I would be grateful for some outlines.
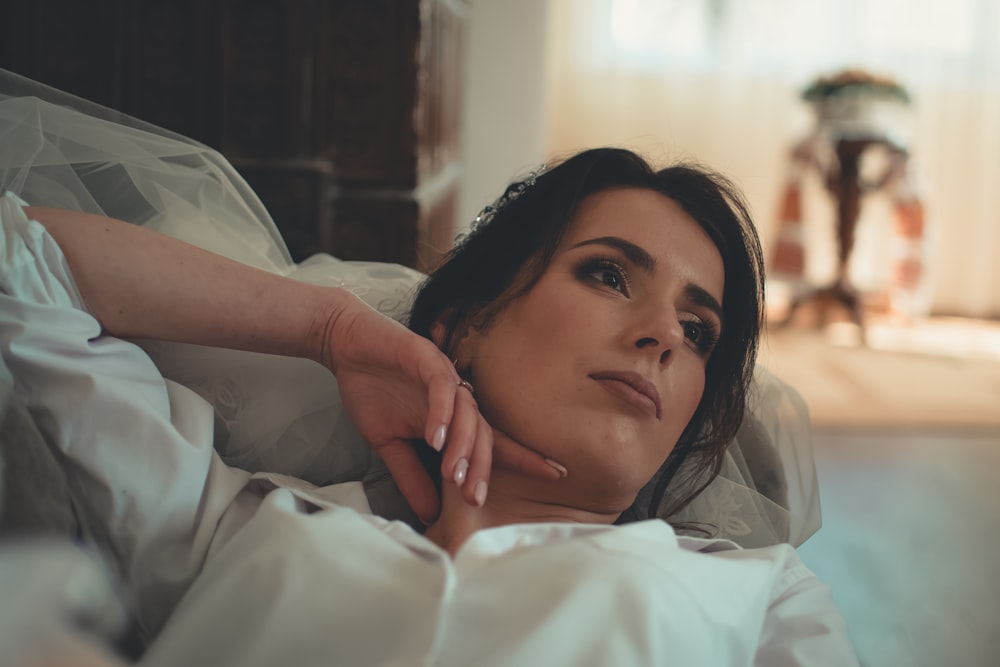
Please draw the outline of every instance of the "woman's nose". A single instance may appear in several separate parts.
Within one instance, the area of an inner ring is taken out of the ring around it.
[[[639,325],[639,329],[634,334],[634,344],[636,348],[658,354],[660,365],[664,364],[670,359],[670,352],[683,342],[684,338],[683,327],[674,308],[660,306],[649,313]]]

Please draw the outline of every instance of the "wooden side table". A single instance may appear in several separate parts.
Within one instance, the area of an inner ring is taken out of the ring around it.
[[[832,147],[837,160],[828,167],[823,175],[826,188],[834,199],[836,208],[837,265],[835,279],[828,285],[803,292],[793,298],[781,324],[789,323],[799,308],[806,304],[817,304],[822,322],[826,320],[828,308],[837,305],[842,306],[859,328],[863,343],[865,339],[865,313],[862,295],[851,283],[848,272],[855,243],[856,231],[864,197],[882,189],[895,177],[904,172],[908,155],[906,150],[882,138],[872,137],[835,138]],[[861,173],[861,161],[865,153],[879,147],[886,149],[890,157],[887,167],[876,179],[866,182]]]

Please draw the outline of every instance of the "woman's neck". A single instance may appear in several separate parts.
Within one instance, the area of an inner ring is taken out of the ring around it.
[[[495,467],[492,472],[488,496],[482,508],[467,503],[456,486],[446,483],[442,491],[441,512],[437,521],[426,529],[424,535],[453,556],[473,533],[482,529],[512,524],[552,522],[611,524],[625,508],[594,506],[581,507],[582,503],[565,502],[572,494],[566,494],[560,486],[572,486],[564,479],[553,481],[541,481]]]

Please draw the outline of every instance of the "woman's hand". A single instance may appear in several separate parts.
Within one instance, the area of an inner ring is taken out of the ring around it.
[[[355,299],[326,322],[323,363],[336,374],[344,406],[357,429],[376,450],[414,511],[427,524],[437,517],[440,507],[439,495],[413,449],[415,440],[424,440],[430,446],[443,451],[442,476],[445,483],[454,483],[463,488],[463,497],[471,504],[481,505],[486,496],[492,462],[543,478],[558,479],[562,473],[539,455],[508,440],[494,450],[493,431],[478,410],[473,394],[459,384],[459,377],[452,363],[433,343]]]

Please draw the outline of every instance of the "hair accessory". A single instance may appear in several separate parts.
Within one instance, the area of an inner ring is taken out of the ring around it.
[[[517,182],[511,184],[500,197],[491,204],[484,207],[474,220],[471,226],[473,231],[480,226],[488,223],[494,218],[496,213],[512,201],[517,199],[526,191],[528,187],[535,185],[537,178],[547,169],[547,165],[542,164],[535,170],[530,172],[524,180]]]
[[[469,394],[474,394],[474,388],[471,383],[464,379],[460,379],[458,382],[458,386],[466,389],[471,393]]]

